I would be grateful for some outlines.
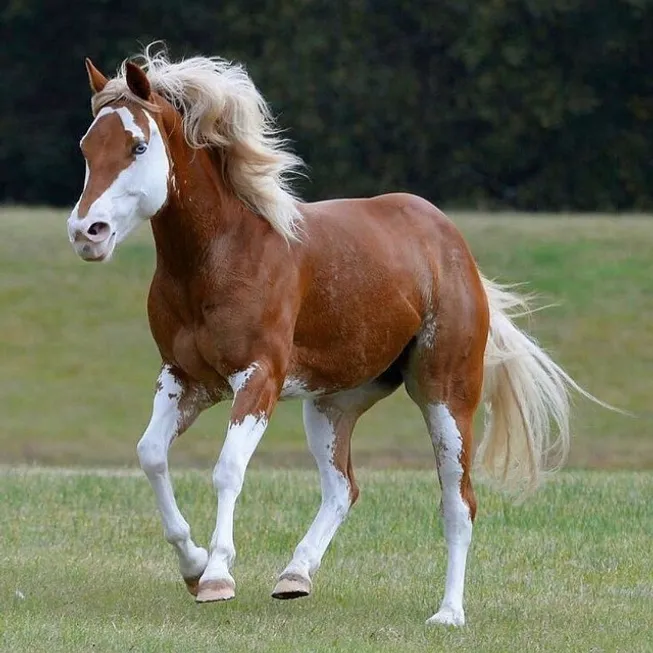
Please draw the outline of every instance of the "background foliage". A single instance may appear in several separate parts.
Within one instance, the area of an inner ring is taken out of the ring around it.
[[[653,81],[650,50],[653,39],[653,1],[647,0],[450,0],[417,3],[411,0],[351,0],[347,3],[324,0],[138,0],[129,4],[111,0],[87,0],[83,5],[55,0],[8,0],[0,12],[0,200],[65,205],[73,203],[82,185],[83,167],[77,144],[89,121],[88,89],[82,59],[89,54],[106,73],[151,40],[166,39],[172,55],[217,54],[244,61],[310,168],[310,182],[302,189],[306,199],[371,194],[391,190],[411,190],[441,204],[536,210],[653,209]]]

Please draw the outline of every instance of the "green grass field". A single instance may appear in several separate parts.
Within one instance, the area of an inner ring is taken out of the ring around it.
[[[175,555],[163,539],[152,493],[143,475],[134,472],[135,445],[148,420],[158,361],[145,316],[145,300],[154,260],[149,229],[143,229],[121,247],[112,265],[91,266],[76,259],[66,239],[64,211],[0,209],[0,355],[2,362],[0,454],[0,652],[175,651],[536,651],[653,652],[653,589],[651,569],[653,471],[653,452],[650,401],[653,391],[653,220],[643,218],[454,214],[486,275],[505,282],[528,281],[526,288],[556,306],[534,316],[531,329],[556,359],[592,393],[639,416],[631,419],[578,400],[574,415],[571,466],[526,503],[517,506],[485,488],[479,488],[480,507],[469,567],[466,608],[468,625],[459,631],[423,626],[442,596],[446,555],[437,512],[438,495],[430,446],[418,412],[401,391],[375,407],[360,423],[354,436],[354,462],[361,470],[362,497],[326,556],[310,600],[277,603],[268,597],[277,575],[308,526],[318,505],[318,482],[305,448],[298,402],[280,406],[254,459],[236,515],[237,600],[225,605],[196,606],[177,576]],[[172,451],[178,497],[200,543],[206,545],[214,522],[215,504],[208,471],[218,454],[229,412],[227,404],[207,412]],[[78,466],[76,473],[23,464]],[[123,466],[114,472],[82,471],[93,466]]]
[[[253,471],[248,477],[236,516],[236,599],[230,603],[196,606],[177,575],[176,556],[164,539],[145,476],[70,475],[39,469],[0,474],[0,553],[0,650],[9,653],[145,652],[356,651],[442,651],[500,653],[516,651],[634,653],[653,650],[653,583],[651,564],[653,473],[579,472],[561,474],[525,505],[514,506],[488,490],[479,492],[480,508],[470,556],[466,597],[467,626],[460,630],[424,626],[424,621],[437,607],[444,583],[445,547],[437,514],[435,476],[425,471],[370,471],[360,474],[362,495],[324,559],[310,598],[283,603],[269,598],[276,577],[311,520],[319,501],[316,475],[301,471]],[[175,474],[180,504],[201,543],[206,543],[214,522],[214,502],[209,473],[189,472]]]
[[[64,211],[0,209],[0,353],[3,369],[1,400],[0,462],[33,462],[43,464],[136,464],[135,445],[148,420],[158,361],[147,323],[145,301],[154,261],[149,228],[143,228],[123,245],[110,265],[89,265],[78,260],[67,241]],[[529,281],[526,290],[541,294],[541,303],[558,305],[534,316],[531,326],[543,345],[589,390],[606,401],[639,414],[637,420],[614,414],[579,400],[573,424],[572,467],[650,468],[653,464],[650,402],[653,392],[653,219],[570,216],[454,215],[485,273],[504,282]],[[421,417],[401,390],[366,414],[354,434],[354,460],[358,465],[390,467],[431,467],[432,455]],[[282,466],[311,465],[305,446],[298,401],[280,406],[252,464]],[[173,460],[184,465],[211,466],[217,457],[228,416],[226,403],[206,413],[173,450]]]

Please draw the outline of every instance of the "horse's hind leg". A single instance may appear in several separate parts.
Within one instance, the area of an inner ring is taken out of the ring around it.
[[[428,620],[427,624],[443,624],[459,626],[464,624],[463,598],[467,555],[472,535],[472,526],[476,511],[476,502],[470,477],[473,436],[473,417],[481,397],[483,372],[484,338],[482,324],[472,341],[479,346],[457,348],[459,341],[443,338],[433,346],[418,346],[406,376],[406,389],[422,411],[433,445],[441,491],[441,507],[448,557],[444,597],[437,613]]]
[[[476,510],[476,503],[470,477],[470,451],[472,436],[472,416],[451,411],[446,403],[433,402],[422,407],[436,454],[438,474],[442,491],[441,506],[448,557],[444,597],[438,611],[426,622],[430,624],[464,625],[463,598],[467,555],[472,535],[472,525]]]
[[[334,535],[358,496],[359,491],[354,478],[350,453],[350,438],[356,422],[361,415],[379,400],[389,395],[397,388],[401,381],[399,377],[392,380],[377,381],[353,390],[326,397],[304,401],[304,423],[309,447],[316,461],[320,473],[322,496],[321,506],[310,528],[295,550],[292,560],[281,574],[272,596],[279,599],[290,599],[308,595],[311,590],[311,578],[319,567],[323,556]]]

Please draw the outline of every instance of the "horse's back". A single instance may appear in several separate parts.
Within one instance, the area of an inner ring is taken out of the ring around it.
[[[423,198],[407,193],[391,193],[370,198],[329,200],[305,205],[306,228],[312,256],[324,265],[338,261],[341,265],[354,264],[355,259],[366,264],[364,268],[385,277],[387,274],[420,314],[430,309],[433,298],[441,293],[466,294],[465,288],[482,288],[478,269],[465,239],[455,224],[443,212]]]
[[[361,251],[371,256],[379,256],[389,263],[397,256],[403,261],[405,255],[417,264],[421,263],[420,258],[424,256],[437,266],[447,261],[446,251],[462,250],[464,256],[472,257],[462,236],[454,223],[441,211],[426,199],[407,193],[391,193],[368,198],[342,199],[327,200],[303,205],[302,209],[306,222],[305,227],[309,237],[314,233],[319,241],[325,239],[331,242],[338,239],[347,239]],[[394,254],[388,260],[387,249]]]

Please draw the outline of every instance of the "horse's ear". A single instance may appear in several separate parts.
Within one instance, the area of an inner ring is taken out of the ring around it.
[[[97,69],[89,58],[85,58],[85,64],[88,75],[90,86],[94,94],[102,91],[108,82],[108,79]]]
[[[151,98],[151,88],[150,83],[145,73],[141,67],[132,62],[126,62],[126,78],[127,84],[132,93],[141,99],[147,101]]]

